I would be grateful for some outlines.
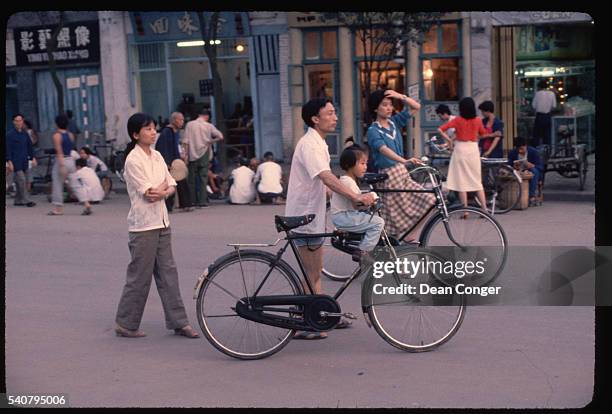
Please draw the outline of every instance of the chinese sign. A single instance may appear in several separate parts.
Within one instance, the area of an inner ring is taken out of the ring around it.
[[[183,12],[129,12],[134,30],[134,38],[136,42],[184,40],[201,40],[203,30],[206,34],[209,29],[201,27],[197,12],[181,11]],[[250,36],[249,16],[247,12],[219,12],[220,14],[213,40],[227,38]],[[209,24],[212,12],[203,12],[205,25]]]
[[[57,64],[65,64],[95,62],[100,62],[99,28],[97,20],[85,22],[67,23],[59,32],[56,39],[56,48],[53,54]],[[18,66],[39,65],[45,65],[49,63],[48,49],[50,45],[52,33],[57,26],[39,26],[14,29],[14,39]]]

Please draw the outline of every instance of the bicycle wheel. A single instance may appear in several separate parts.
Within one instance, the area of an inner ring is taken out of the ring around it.
[[[352,260],[352,256],[349,254],[341,251],[332,246],[328,239],[323,246],[323,265],[322,274],[332,280],[342,282],[347,280],[358,265]]]
[[[492,282],[499,274],[504,267],[507,256],[508,244],[504,230],[491,215],[478,208],[458,206],[448,209],[448,232],[441,213],[434,216],[426,223],[420,237],[421,245],[431,247],[449,247],[458,246],[450,239],[450,235],[461,247],[471,248],[464,252],[459,249],[454,249],[456,254],[455,260],[475,261],[486,260],[486,273],[479,278],[473,280],[473,286],[484,286]]]
[[[395,347],[410,352],[423,352],[435,349],[449,340],[458,330],[465,316],[466,306],[465,296],[453,294],[445,295],[419,294],[418,289],[416,294],[394,294],[373,298],[372,303],[367,310],[369,318],[376,331],[386,342]],[[439,280],[434,274],[420,274],[416,283],[414,279],[409,283],[416,287],[422,283],[440,286]],[[405,259],[418,261],[434,256],[424,252],[409,252],[401,255],[400,260]],[[384,284],[396,287],[401,285],[402,275],[390,275]]]
[[[206,338],[217,349],[227,355],[246,360],[263,358],[278,352],[291,340],[295,330],[265,325],[242,318],[234,310],[239,299],[252,296],[260,285],[271,266],[274,256],[267,252],[246,250],[240,252],[240,256],[236,253],[231,253],[220,259],[210,268],[210,272],[204,280],[197,298],[197,319]],[[303,290],[295,274],[286,262],[280,261],[275,266],[257,294],[261,296],[276,295],[302,295]],[[289,314],[279,312],[277,315],[286,316]]]
[[[514,172],[512,167],[505,165],[501,165],[491,170],[491,174],[488,174],[484,180],[485,195],[487,202],[487,211],[492,214],[503,214],[513,209],[517,204],[521,198],[522,188],[520,180]]]

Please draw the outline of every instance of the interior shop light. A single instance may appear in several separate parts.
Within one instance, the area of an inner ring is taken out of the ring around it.
[[[549,76],[554,75],[554,71],[550,70],[542,70],[538,71],[527,71],[523,74],[526,76]],[[552,78],[549,79],[552,80]]]
[[[221,44],[221,40],[218,39],[214,41],[214,44],[219,45]]]
[[[240,53],[244,51],[245,49],[245,48],[242,44],[238,44],[235,49],[236,49],[236,51]]]
[[[177,43],[177,47],[185,47],[202,46],[206,43],[205,42],[201,40],[197,40],[199,41],[189,41],[179,42]]]

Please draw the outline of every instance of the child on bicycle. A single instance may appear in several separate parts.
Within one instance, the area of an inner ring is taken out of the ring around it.
[[[338,193],[332,193],[330,211],[333,224],[340,230],[357,233],[365,233],[358,250],[353,255],[353,259],[358,261],[364,258],[371,260],[370,252],[375,248],[378,243],[381,233],[384,227],[384,221],[379,215],[372,215],[366,212],[358,210],[358,206],[352,203],[352,201]],[[340,166],[347,173],[340,177],[340,182],[348,189],[357,194],[361,193],[357,183],[358,178],[363,177],[367,169],[368,156],[358,145],[354,145],[345,149],[340,156]]]

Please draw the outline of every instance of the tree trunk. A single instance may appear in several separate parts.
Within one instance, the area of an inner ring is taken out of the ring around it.
[[[217,65],[217,46],[208,42],[211,40],[216,40],[217,30],[216,30],[220,12],[216,12],[212,13],[208,26],[206,24],[203,12],[197,12],[202,34],[202,39],[204,42],[204,49],[209,61],[213,83],[214,111],[216,116],[215,125],[224,136],[224,140],[218,142],[218,150],[219,162],[224,169],[226,165],[226,149],[227,131],[225,123],[225,117],[223,111],[223,91],[221,78]]]

